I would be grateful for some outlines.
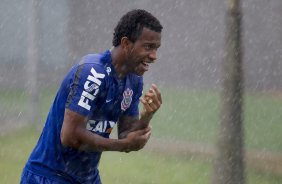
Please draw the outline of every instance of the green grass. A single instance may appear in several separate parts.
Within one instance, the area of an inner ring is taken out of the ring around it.
[[[189,90],[185,89],[179,90],[166,89],[162,90],[163,106],[155,116],[151,124],[153,128],[153,136],[160,138],[169,138],[185,140],[192,142],[213,144],[216,142],[216,138],[219,122],[219,93],[215,91],[203,90]],[[271,151],[282,152],[282,125],[282,100],[269,95],[252,93],[245,94],[244,115],[245,143],[247,148]],[[26,114],[27,99],[27,93],[19,90],[6,91],[0,90],[0,120],[12,118],[15,119],[21,114],[19,118],[24,118]],[[52,89],[46,89],[41,92],[39,97],[40,101],[40,124],[43,125],[49,109],[55,95],[56,90]]]
[[[261,149],[269,151],[274,151],[282,153],[282,137],[282,99],[280,98],[269,95],[251,94],[246,97],[245,116],[246,138],[246,146],[250,148]]]
[[[213,143],[216,131],[217,126],[218,110],[218,95],[213,92],[189,91],[166,91],[162,94],[163,100],[163,106],[153,119],[152,123],[154,135],[158,137],[170,137],[178,139],[184,139],[194,142]]]
[[[153,136],[158,137],[162,137],[186,140],[190,142],[206,143],[213,144],[216,142],[216,136],[219,124],[219,94],[214,91],[183,90],[175,91],[169,90],[163,92],[163,105],[152,121],[153,132]],[[278,152],[282,152],[282,127],[282,99],[268,95],[248,93],[245,97],[244,110],[244,124],[246,147],[249,149],[254,149]]]
[[[158,183],[167,184],[208,184],[211,176],[211,160],[200,160],[190,156],[182,157],[162,155],[143,151],[126,154],[126,153],[107,152],[103,154],[100,165],[100,170],[102,181],[106,184],[160,184]],[[40,132],[34,128],[27,127],[26,128],[4,136],[0,137],[1,154],[0,155],[0,184],[14,184],[19,183],[19,181],[22,169],[27,159],[39,136]],[[256,171],[252,169],[247,169],[248,175],[247,180],[249,184],[278,184],[282,183],[282,177],[275,176],[270,173],[264,173]]]
[[[152,122],[153,132],[153,137],[164,138],[170,138],[178,140],[183,140],[191,142],[214,144],[218,127],[219,95],[216,91],[182,90],[167,90],[162,90],[163,106],[155,116]],[[209,183],[211,168],[211,161],[197,160],[190,158],[171,156],[157,155],[153,153],[140,152],[138,153],[123,154],[117,153],[107,153],[103,155],[100,167],[101,169],[101,176],[104,182],[113,184],[124,183],[186,183]],[[281,121],[282,117],[282,100],[270,95],[254,93],[248,93],[245,97],[244,114],[245,142],[247,149],[255,149],[282,153],[282,125]],[[0,155],[0,183],[18,183],[22,168],[38,138],[40,132],[35,130],[35,128],[26,128],[1,137],[0,138],[0,144],[1,148]],[[0,117],[1,121],[20,119],[25,117],[28,102],[27,93],[19,90],[7,91],[0,90]],[[248,174],[247,181],[251,184],[275,184],[282,183],[282,178],[269,173],[264,173],[248,168]],[[39,97],[40,109],[40,126],[36,125],[37,129],[42,127],[55,94],[55,90],[43,90]]]
[[[104,153],[100,166],[101,178],[104,183],[119,184],[185,184],[206,184],[210,183],[212,169],[210,160],[203,160],[193,159],[193,157],[181,157],[158,155],[142,152],[125,154],[119,153]],[[282,184],[282,176],[276,176],[270,173],[264,173],[248,168],[247,173],[246,183],[251,184]]]
[[[0,171],[1,169],[0,176],[0,183],[7,184],[19,183],[19,181],[22,169],[39,136],[39,132],[35,130],[36,129],[29,127],[27,127],[23,129],[19,131],[19,130],[13,133],[3,136],[0,137],[0,145],[1,149],[0,154]]]
[[[209,177],[210,169],[210,163],[205,161],[197,160],[193,160],[186,158],[182,158],[171,156],[156,155],[151,153],[146,153],[141,151],[127,154],[119,153],[104,153],[101,161],[100,168],[101,178],[104,183],[119,184],[161,184],[181,184],[185,183],[190,184],[195,184],[208,183],[210,176]]]
[[[9,90],[11,91],[5,90],[1,90],[0,93],[1,97],[0,98],[0,115],[1,121],[6,121],[12,118],[14,119],[18,117],[22,114],[24,114],[27,112],[25,106],[26,108],[26,100],[27,102],[26,94],[24,91],[16,90]]]
[[[151,124],[153,128],[153,136],[159,138],[165,138],[181,140],[192,142],[214,144],[216,139],[219,123],[220,100],[218,92],[210,90],[188,90],[184,88],[175,90],[169,89],[162,89],[163,106],[155,116]],[[261,150],[267,150],[282,153],[282,140],[282,128],[281,124],[282,116],[282,99],[271,95],[255,93],[249,93],[245,95],[244,112],[244,123],[246,147]],[[22,90],[1,90],[0,93],[0,120],[15,119],[21,114],[21,118],[26,117],[28,103],[27,93]],[[55,95],[56,90],[52,89],[46,89],[39,95],[40,103],[40,118],[39,123],[43,124],[47,115],[49,109]]]

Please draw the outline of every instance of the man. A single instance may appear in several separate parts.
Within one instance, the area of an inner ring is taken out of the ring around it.
[[[161,44],[161,36],[162,26],[158,20],[152,15],[144,10],[132,10],[123,16],[117,25],[114,31],[113,44],[113,48],[100,54],[90,54],[82,58],[80,62],[73,67],[64,79],[57,94],[47,118],[44,128],[37,144],[30,156],[22,173],[21,183],[101,183],[99,175],[98,165],[102,151],[116,151],[125,152],[136,151],[142,149],[149,139],[151,132],[149,123],[155,113],[160,107],[162,102],[161,95],[154,83],[147,93],[142,96],[143,84],[143,80],[142,75],[149,69],[149,65],[156,60],[156,52]],[[110,139],[109,136],[113,127],[117,123],[118,125],[118,139]],[[138,106],[140,100],[144,106],[139,116]]]

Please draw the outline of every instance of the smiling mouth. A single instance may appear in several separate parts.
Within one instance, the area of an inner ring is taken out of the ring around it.
[[[142,64],[144,69],[147,71],[149,70],[149,65],[150,63],[143,61]]]
[[[143,61],[142,64],[146,66],[149,66],[150,63]]]

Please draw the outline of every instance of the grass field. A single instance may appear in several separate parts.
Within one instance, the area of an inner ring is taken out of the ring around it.
[[[155,118],[152,125],[154,129],[154,135],[158,137],[170,137],[195,142],[212,144],[215,142],[218,126],[219,100],[219,94],[213,91],[174,91],[173,92],[165,91],[163,95],[164,99],[164,103],[162,108]],[[271,95],[261,94],[250,94],[250,93],[245,96],[244,112],[244,121],[246,148],[273,151],[282,153],[282,141],[278,141],[282,139],[282,99]]]
[[[101,178],[105,184],[184,184],[205,184],[209,183],[211,172],[211,161],[195,159],[192,157],[182,157],[158,155],[150,152],[141,151],[127,154],[123,153],[113,153],[107,152],[103,154],[100,166]],[[29,155],[38,138],[40,131],[29,127],[17,131],[11,134],[0,137],[1,154],[0,155],[0,184],[14,184],[19,183],[20,174],[25,162]],[[263,173],[249,168],[248,173],[247,180],[249,184],[278,184],[282,183],[282,178],[269,173]]]
[[[142,151],[142,152],[126,154],[114,153],[105,153],[102,158],[101,165],[101,177],[105,183],[129,183],[189,183],[209,183],[211,168],[211,161],[180,157],[159,155]],[[170,138],[178,140],[186,140],[190,142],[205,143],[213,144],[215,140],[218,123],[219,101],[219,94],[213,91],[200,91],[196,90],[192,91],[187,90],[181,91],[163,90],[163,107],[154,118],[152,123],[153,129],[153,137],[164,138]],[[281,121],[282,117],[282,99],[279,99],[274,96],[265,94],[248,94],[245,98],[244,110],[246,147],[254,149],[282,153],[282,125]],[[0,137],[0,144],[1,148],[0,155],[0,183],[18,183],[21,170],[27,158],[38,138],[40,132],[32,128],[26,128]],[[26,94],[19,91],[8,92],[2,91],[0,93],[2,97],[0,100],[1,119],[7,119],[11,116],[18,116],[21,111],[21,118],[25,116]],[[249,184],[275,184],[282,183],[282,177],[276,176],[270,173],[262,173],[248,167],[248,175],[247,179]],[[45,90],[40,96],[41,112],[41,127],[54,96],[54,91]]]

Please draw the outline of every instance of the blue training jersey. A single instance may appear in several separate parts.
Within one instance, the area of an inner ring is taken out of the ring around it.
[[[49,113],[41,135],[35,148],[30,156],[25,168],[31,172],[59,181],[67,183],[94,183],[99,180],[98,166],[101,154],[101,152],[90,152],[82,151],[72,148],[63,146],[60,139],[60,133],[64,117],[65,108],[69,109],[82,115],[89,118],[86,129],[94,133],[109,139],[111,131],[121,115],[134,116],[139,116],[138,106],[139,99],[142,94],[143,86],[143,78],[134,74],[128,74],[124,79],[119,79],[116,74],[111,58],[111,52],[108,50],[101,54],[93,54],[87,55],[77,64],[71,69],[64,79],[58,91],[55,99]]]

